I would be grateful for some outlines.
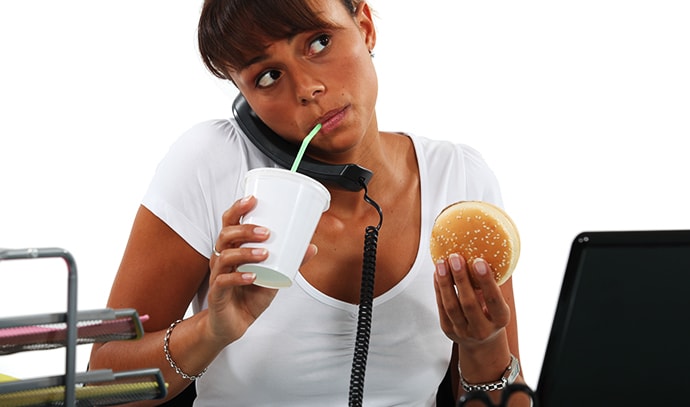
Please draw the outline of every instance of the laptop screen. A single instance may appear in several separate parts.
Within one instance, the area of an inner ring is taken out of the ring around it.
[[[537,387],[540,407],[565,407],[690,405],[690,393],[686,389],[690,381],[690,231],[641,231],[589,232],[578,235],[573,242]]]

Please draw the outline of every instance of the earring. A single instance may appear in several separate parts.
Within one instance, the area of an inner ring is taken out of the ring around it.
[[[370,57],[372,57],[372,59],[375,55],[372,49],[367,50],[369,51]]]

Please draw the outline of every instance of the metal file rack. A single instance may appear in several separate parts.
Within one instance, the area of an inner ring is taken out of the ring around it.
[[[116,340],[131,340],[143,337],[142,321],[146,320],[147,316],[140,317],[134,309],[108,310],[77,311],[77,272],[75,259],[68,251],[58,248],[31,248],[27,249],[0,249],[0,261],[20,259],[61,258],[65,261],[68,273],[67,302],[67,312],[0,318],[0,356],[14,353],[65,347],[66,351],[64,375],[0,382],[0,406],[35,406],[40,405],[63,406],[103,406],[150,399],[160,399],[166,396],[167,388],[159,369],[145,369],[115,373],[109,370],[99,370],[76,373],[76,349],[77,345]]]

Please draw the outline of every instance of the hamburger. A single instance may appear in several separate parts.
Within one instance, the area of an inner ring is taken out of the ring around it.
[[[478,258],[482,258],[490,265],[497,283],[501,285],[512,275],[518,260],[520,252],[520,239],[517,228],[511,218],[498,206],[482,201],[461,201],[450,205],[440,212],[434,223],[431,234],[430,245],[431,256],[434,262],[446,258],[453,253],[457,253],[463,256],[469,266]]]

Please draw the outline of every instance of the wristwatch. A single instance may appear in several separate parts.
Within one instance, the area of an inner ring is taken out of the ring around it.
[[[502,390],[507,386],[514,383],[520,372],[520,367],[519,362],[515,356],[511,354],[511,358],[510,363],[499,380],[495,382],[478,384],[471,384],[467,382],[460,371],[460,380],[462,387],[465,392],[480,391],[491,392],[489,391]]]

